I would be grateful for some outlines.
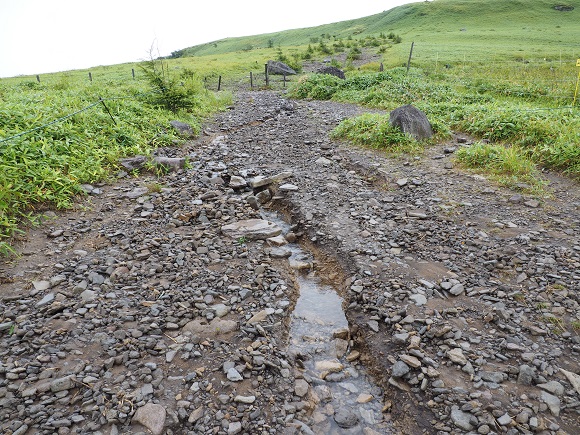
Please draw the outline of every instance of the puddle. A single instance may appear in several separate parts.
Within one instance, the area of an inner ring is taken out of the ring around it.
[[[309,393],[302,398],[314,404],[310,421],[304,422],[309,428],[302,427],[303,433],[309,433],[308,428],[314,433],[335,434],[355,434],[372,433],[369,429],[381,434],[392,433],[390,423],[384,421],[382,411],[383,403],[382,390],[374,384],[357,359],[351,360],[356,354],[349,345],[348,324],[343,308],[343,300],[332,286],[323,284],[316,272],[306,266],[312,263],[312,256],[295,244],[290,244],[283,247],[291,252],[289,263],[295,269],[296,280],[299,285],[299,296],[291,317],[289,336],[288,353],[295,356],[303,364],[303,376],[310,386]],[[291,230],[289,226],[274,213],[264,212],[263,217],[275,223],[282,228],[284,234]]]

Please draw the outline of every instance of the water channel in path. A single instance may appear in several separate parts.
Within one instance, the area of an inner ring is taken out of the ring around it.
[[[384,421],[382,412],[383,404],[382,390],[373,383],[358,360],[358,352],[352,349],[348,331],[349,327],[343,308],[343,300],[332,286],[323,284],[319,275],[312,267],[312,256],[303,250],[296,244],[289,244],[279,248],[289,252],[289,264],[295,271],[299,294],[291,319],[289,335],[288,353],[295,356],[303,365],[302,375],[304,380],[297,380],[297,393],[303,394],[309,385],[308,392],[302,398],[314,404],[310,421],[302,422],[294,421],[303,433],[328,434],[362,434],[367,435],[392,433],[390,422]],[[280,226],[285,234],[290,231],[290,226],[274,213],[264,212],[262,217]]]

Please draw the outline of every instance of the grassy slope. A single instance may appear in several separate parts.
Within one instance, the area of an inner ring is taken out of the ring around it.
[[[559,55],[561,49],[566,59],[580,56],[580,48],[577,42],[577,27],[580,20],[580,0],[555,1],[551,0],[436,0],[431,2],[411,3],[368,17],[302,29],[296,29],[267,34],[225,39],[184,49],[184,56],[204,56],[267,47],[270,40],[277,46],[296,46],[308,44],[311,39],[326,33],[341,39],[351,36],[358,38],[391,31],[402,36],[405,42],[415,41],[418,48],[439,45],[426,51],[445,53],[445,47],[452,47],[456,55],[463,57],[464,51],[456,49],[463,45],[466,53],[475,48],[481,56],[481,51],[492,56],[521,56],[522,53],[542,57]],[[565,4],[575,7],[573,11],[563,12],[554,9],[555,4]],[[399,48],[405,53],[408,49],[408,43]]]

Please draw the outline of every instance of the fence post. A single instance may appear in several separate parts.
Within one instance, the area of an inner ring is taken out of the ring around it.
[[[251,89],[253,89],[253,74],[250,70],[250,79]]]
[[[135,79],[135,71],[133,67],[132,70],[132,78]]]
[[[221,81],[222,79],[221,74],[218,78],[218,89],[216,90],[220,91],[221,89]]]
[[[286,75],[287,74],[283,73],[283,87],[286,87]]]
[[[379,71],[382,72],[384,71],[384,66],[382,62],[380,64]]]
[[[92,76],[91,72],[88,73],[89,81],[92,82]]]
[[[410,66],[410,64],[412,56],[414,44],[414,42],[412,42],[412,43],[408,60],[407,64],[406,73],[408,74]]]
[[[265,63],[265,74],[266,86],[269,86],[268,68],[268,67],[267,63],[266,65]]]
[[[41,82],[40,77],[39,75],[36,75],[36,78],[39,84]]]

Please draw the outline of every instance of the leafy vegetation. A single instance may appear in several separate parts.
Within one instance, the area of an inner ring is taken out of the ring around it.
[[[149,155],[155,147],[172,145],[180,140],[169,126],[169,120],[177,119],[187,122],[199,131],[202,118],[230,103],[232,97],[228,94],[216,95],[204,90],[195,75],[185,78],[183,87],[173,80],[167,90],[160,89],[168,83],[156,83],[157,77],[149,81],[143,79],[131,80],[129,73],[125,79],[117,79],[114,75],[99,77],[99,82],[80,81],[71,74],[65,73],[46,77],[41,83],[29,80],[3,80],[0,84],[0,93],[4,102],[0,109],[0,209],[0,253],[10,252],[9,240],[17,231],[22,222],[35,222],[39,214],[50,207],[65,208],[71,206],[74,196],[82,193],[79,185],[105,180],[118,165],[118,158],[139,154]]]
[[[541,188],[540,166],[580,176],[580,122],[577,109],[570,108],[578,71],[574,65],[580,54],[576,41],[580,0],[568,0],[562,9],[550,0],[524,1],[478,0],[442,0],[408,4],[368,17],[303,29],[239,38],[230,38],[176,51],[167,60],[91,68],[92,82],[87,81],[87,69],[43,76],[39,84],[33,76],[0,80],[0,238],[0,251],[9,251],[8,238],[18,231],[18,222],[31,221],[48,207],[69,207],[81,184],[105,180],[116,167],[119,157],[150,153],[153,148],[172,144],[179,140],[167,126],[171,118],[190,123],[199,130],[202,118],[232,102],[228,93],[215,94],[204,90],[220,77],[232,83],[249,82],[248,73],[263,73],[263,65],[270,59],[283,60],[299,72],[304,60],[324,60],[347,71],[346,81],[333,76],[312,74],[299,78],[288,95],[295,98],[327,99],[356,103],[389,111],[403,104],[412,104],[427,113],[438,138],[446,138],[452,130],[465,131],[481,141],[458,152],[458,160],[467,167],[487,171],[500,182],[514,186],[522,181],[536,191]],[[344,122],[332,133],[336,136],[362,145],[394,151],[418,152],[425,146],[389,127],[386,116],[369,115]],[[409,72],[406,67],[411,41],[415,44]],[[375,56],[369,64],[360,59],[370,53]],[[14,138],[10,137],[40,126],[44,127]],[[79,111],[55,124],[50,122]]]

